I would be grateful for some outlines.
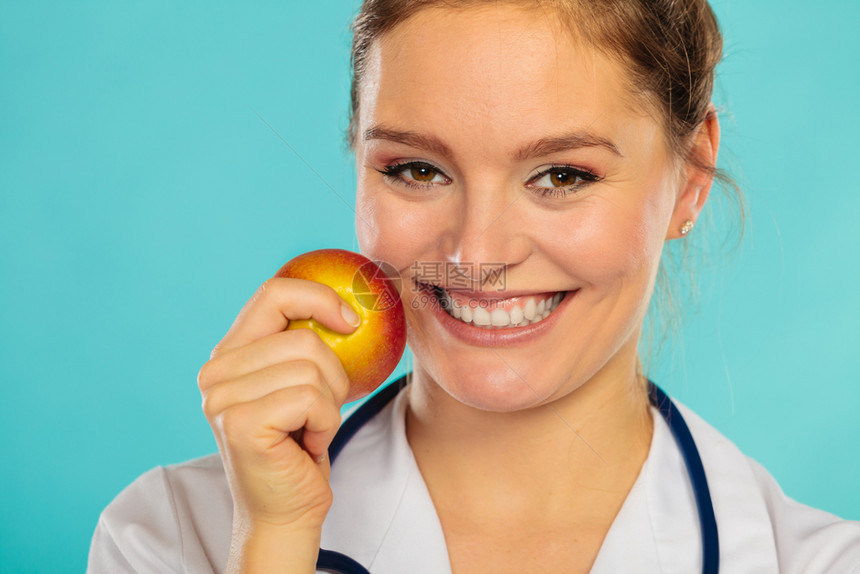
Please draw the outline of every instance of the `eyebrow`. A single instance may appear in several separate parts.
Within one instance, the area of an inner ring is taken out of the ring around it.
[[[363,137],[364,141],[379,139],[400,143],[411,147],[428,150],[437,154],[450,157],[452,155],[449,147],[436,137],[416,133],[407,131],[400,131],[379,126],[374,126],[364,132]]]
[[[587,147],[601,147],[620,157],[624,156],[611,140],[589,132],[574,132],[565,135],[540,139],[525,146],[516,151],[513,155],[514,160],[519,162],[538,157],[573,149]],[[414,148],[425,149],[440,155],[451,156],[451,150],[446,144],[434,136],[421,134],[414,132],[396,130],[377,125],[370,128],[364,132],[363,137],[364,141],[379,139],[400,143]]]
[[[556,137],[542,138],[518,150],[514,155],[515,161],[524,161],[531,158],[544,156],[568,150],[586,147],[600,147],[606,149],[619,157],[623,157],[619,149],[611,140],[589,132],[575,132]]]

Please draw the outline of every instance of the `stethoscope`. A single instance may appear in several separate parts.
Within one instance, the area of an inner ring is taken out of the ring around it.
[[[696,502],[701,532],[703,555],[703,574],[717,574],[719,567],[719,542],[715,514],[703,465],[693,438],[685,421],[675,405],[667,395],[653,383],[649,381],[649,396],[651,404],[657,408],[667,423],[680,449],[690,480]],[[406,375],[386,386],[360,406],[341,426],[329,448],[329,457],[332,465],[340,452],[361,427],[381,411],[406,385]],[[351,558],[338,552],[320,549],[316,568],[338,574],[370,574],[368,570]]]

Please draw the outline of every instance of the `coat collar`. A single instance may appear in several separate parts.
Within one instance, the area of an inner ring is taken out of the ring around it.
[[[322,530],[322,548],[346,554],[374,573],[451,574],[450,565],[442,529],[430,496],[406,439],[405,424],[407,392],[400,392],[382,411],[359,430],[340,453],[333,465],[330,484],[334,494],[334,500]]]
[[[443,532],[431,499],[405,436],[406,392],[402,392],[354,435],[333,465],[331,483],[335,499],[322,531],[322,547],[348,555],[376,574],[400,572],[447,574],[451,572]],[[606,537],[592,569],[592,574],[606,574],[624,571],[675,573],[701,571],[701,537],[693,492],[682,457],[669,428],[657,410],[652,408],[654,432],[647,460]],[[730,442],[683,405],[678,405],[693,435],[702,457],[714,504],[720,539],[721,571],[777,572],[778,562],[768,512],[747,458]]]

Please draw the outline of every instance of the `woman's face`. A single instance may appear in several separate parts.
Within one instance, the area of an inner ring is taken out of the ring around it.
[[[577,44],[553,14],[498,5],[465,10],[425,9],[374,42],[361,85],[356,151],[358,177],[356,226],[362,253],[393,264],[404,278],[403,295],[417,380],[433,382],[462,402],[482,409],[511,411],[558,399],[593,379],[609,378],[629,382],[634,378],[637,341],[678,194],[680,177],[667,148],[659,121],[647,113],[631,93],[622,68],[593,49]],[[447,296],[472,312],[460,311],[458,320],[437,304]],[[491,328],[474,325],[489,319],[510,325]],[[564,295],[557,307],[543,302],[556,294]]]

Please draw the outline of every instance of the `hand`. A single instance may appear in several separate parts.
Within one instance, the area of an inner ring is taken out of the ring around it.
[[[308,329],[284,330],[290,320],[312,318],[338,332],[351,333],[355,328],[344,317],[346,305],[333,289],[320,283],[300,279],[274,278],[264,283],[243,309],[198,375],[198,383],[203,399],[203,409],[215,436],[234,500],[234,547],[242,545],[236,540],[276,532],[319,532],[332,501],[329,485],[330,465],[326,457],[327,449],[340,424],[339,410],[348,392],[348,379],[338,359],[313,331]]]

